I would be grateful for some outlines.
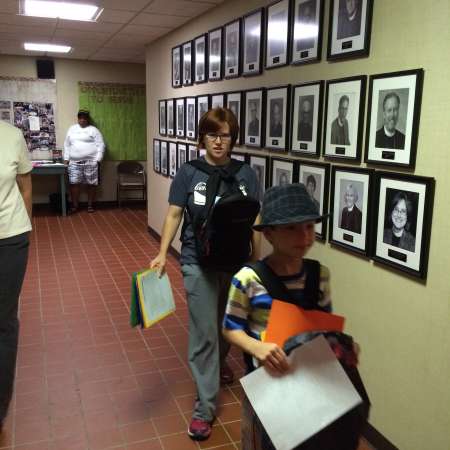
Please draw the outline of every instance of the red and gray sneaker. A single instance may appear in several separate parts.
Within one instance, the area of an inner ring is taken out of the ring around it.
[[[202,441],[208,439],[211,433],[211,423],[207,421],[197,418],[193,418],[189,426],[188,431],[188,435],[194,440],[198,441]]]

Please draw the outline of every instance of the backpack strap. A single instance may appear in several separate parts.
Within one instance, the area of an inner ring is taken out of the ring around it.
[[[320,262],[316,260],[308,259],[304,259],[303,261],[306,272],[305,291],[304,290],[305,297],[311,301],[315,304],[317,304],[319,300],[320,274]]]

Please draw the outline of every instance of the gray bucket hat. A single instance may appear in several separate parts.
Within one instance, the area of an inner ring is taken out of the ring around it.
[[[266,227],[270,226],[301,223],[309,221],[319,222],[328,217],[328,214],[321,215],[317,207],[306,190],[304,184],[297,183],[280,186],[275,186],[267,190],[264,196],[261,213],[261,223],[252,227],[259,231]]]

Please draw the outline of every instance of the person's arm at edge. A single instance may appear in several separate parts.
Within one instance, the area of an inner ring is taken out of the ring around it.
[[[160,249],[158,255],[150,262],[150,268],[158,267],[158,275],[161,276],[165,271],[166,259],[168,250],[175,236],[182,219],[184,209],[182,207],[170,204],[164,221],[161,237]]]
[[[69,161],[70,155],[70,144],[71,146],[69,133],[70,131],[70,127],[69,129],[64,142],[63,151],[63,160],[66,165]]]
[[[16,177],[16,181],[18,185],[19,190],[23,199],[28,215],[31,221],[32,215],[32,185],[31,172],[24,174],[18,174]]]
[[[96,161],[98,162],[102,161],[105,149],[105,146],[103,137],[101,133],[98,129],[95,129],[95,133],[94,138],[97,149]]]

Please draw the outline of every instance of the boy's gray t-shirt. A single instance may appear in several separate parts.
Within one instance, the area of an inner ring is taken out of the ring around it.
[[[184,208],[188,207],[190,212],[194,215],[205,205],[206,197],[206,185],[209,175],[202,171],[195,168],[189,164],[186,163],[181,166],[171,184],[169,195],[169,204]],[[180,264],[198,264],[196,253],[194,236],[192,226],[187,219],[187,223],[183,224],[182,234],[180,238],[182,243]],[[248,195],[260,201],[259,194],[259,188],[255,172],[248,164],[244,164],[241,169],[237,172],[236,177],[239,183],[239,186],[244,195]],[[219,195],[222,193],[223,185],[219,191]],[[184,219],[186,222],[186,214]]]

